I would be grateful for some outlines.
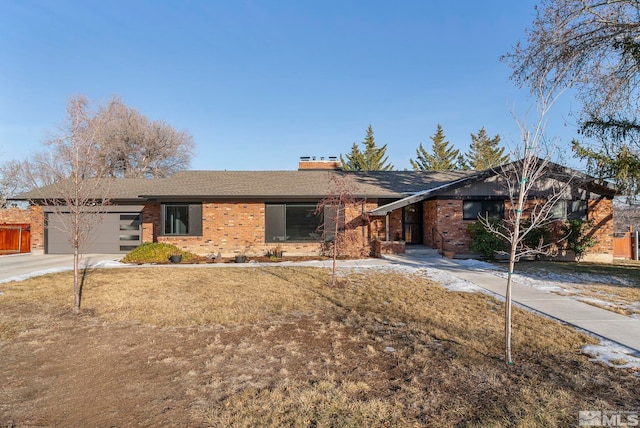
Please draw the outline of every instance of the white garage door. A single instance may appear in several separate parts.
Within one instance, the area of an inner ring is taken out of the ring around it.
[[[82,253],[125,253],[141,244],[141,214],[137,212],[123,212],[115,213],[111,212],[102,215],[101,221],[93,227],[81,250]],[[66,254],[73,253],[73,249],[70,243],[68,229],[65,225],[69,223],[69,213],[47,213],[46,241],[45,245],[47,254]]]

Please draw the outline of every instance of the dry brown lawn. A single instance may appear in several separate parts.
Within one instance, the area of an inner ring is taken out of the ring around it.
[[[580,351],[581,346],[595,340],[557,323],[517,309],[514,316],[514,365],[508,367],[502,359],[502,305],[486,295],[450,292],[422,277],[379,271],[343,275],[340,288],[327,288],[328,270],[277,266],[240,268],[137,268],[92,271],[86,276],[82,316],[71,316],[71,273],[60,273],[0,286],[0,426],[185,426],[275,427],[448,426],[503,427],[576,426],[579,410],[640,410],[638,375],[589,361]]]

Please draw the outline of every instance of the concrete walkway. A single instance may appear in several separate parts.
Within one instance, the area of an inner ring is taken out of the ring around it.
[[[569,297],[556,294],[519,283],[515,275],[512,284],[512,298],[514,302],[558,320],[572,325],[602,338],[607,339],[634,350],[640,352],[640,320],[619,314],[578,301]],[[448,259],[438,256],[412,254],[404,255],[384,256],[388,260],[416,267],[425,267],[438,269],[448,272],[457,277],[468,281],[488,291],[504,298],[506,291],[506,280],[488,271],[474,270]]]
[[[61,254],[45,255],[23,254],[18,254],[14,255],[3,255],[0,259],[0,283],[10,278],[31,275],[35,273],[39,275],[62,270],[69,270],[73,268],[73,255]],[[121,254],[87,254],[82,256],[80,263],[80,267],[91,267],[106,261],[118,261],[124,256]]]

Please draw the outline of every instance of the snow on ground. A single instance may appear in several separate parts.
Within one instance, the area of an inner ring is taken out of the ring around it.
[[[586,345],[582,347],[582,352],[591,357],[589,361],[599,361],[611,367],[616,368],[631,369],[635,371],[636,376],[640,376],[640,353],[634,352],[628,348],[619,345],[613,342],[605,340],[601,340],[599,345]]]
[[[375,266],[376,270],[390,271],[402,273],[422,275],[428,278],[442,286],[452,291],[467,292],[480,292],[484,289],[468,281],[458,278],[451,274],[440,269],[417,267],[399,264],[389,264],[391,265]],[[368,269],[372,269],[374,267],[360,267],[356,268],[348,268],[349,271]]]

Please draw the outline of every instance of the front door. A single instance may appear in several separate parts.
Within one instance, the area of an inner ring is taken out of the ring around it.
[[[422,204],[418,203],[419,204],[410,205],[403,208],[403,240],[408,244],[422,244],[423,240],[422,221],[423,223]]]

